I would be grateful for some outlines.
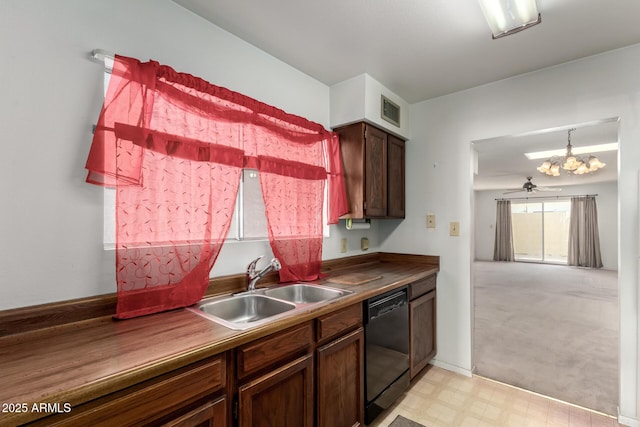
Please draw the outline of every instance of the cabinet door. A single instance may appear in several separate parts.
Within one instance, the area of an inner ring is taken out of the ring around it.
[[[227,427],[226,414],[226,399],[222,398],[214,402],[209,402],[171,421],[163,423],[162,427]]]
[[[349,212],[343,217],[347,218],[364,218],[364,184],[365,180],[364,171],[364,137],[366,127],[364,123],[356,123],[335,129],[340,138],[340,143],[344,175],[345,187],[348,203]]]
[[[387,188],[388,197],[387,198],[387,216],[395,218],[405,218],[405,142],[402,140],[391,135],[388,136],[387,159],[387,169],[388,173]]]
[[[317,399],[318,419],[318,427],[347,426],[364,426],[363,412],[364,408],[364,367],[363,363],[364,345],[364,331],[362,327],[318,349]]]
[[[312,427],[314,419],[313,355],[306,355],[239,388],[239,427],[268,427],[272,426],[285,427]]]
[[[366,217],[383,217],[387,215],[387,134],[380,130],[371,126],[366,126],[365,139],[365,207],[364,212]]]
[[[432,291],[414,300],[409,303],[410,341],[410,372],[411,378],[415,377],[428,363],[432,359],[436,352],[436,292]]]

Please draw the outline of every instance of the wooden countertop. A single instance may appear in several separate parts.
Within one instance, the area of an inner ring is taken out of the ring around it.
[[[121,321],[106,317],[0,338],[0,411],[0,425],[15,425],[50,415],[29,411],[22,413],[9,410],[8,404],[26,404],[29,409],[35,403],[69,403],[72,407],[220,353],[242,344],[407,284],[437,272],[437,265],[411,262],[394,255],[391,260],[359,265],[330,272],[327,278],[313,282],[352,291],[351,295],[316,306],[270,323],[243,331],[231,330],[186,309],[182,309]],[[382,277],[359,285],[346,285],[330,283],[331,278],[349,273],[362,273]]]

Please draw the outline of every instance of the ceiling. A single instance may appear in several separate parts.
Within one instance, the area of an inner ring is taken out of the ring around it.
[[[253,45],[322,82],[331,85],[363,73],[368,74],[409,103],[417,102],[640,42],[640,2],[636,0],[537,0],[543,23],[514,35],[493,40],[477,0],[255,0],[173,0],[179,4]]]
[[[574,148],[599,144],[618,142],[618,119],[610,119],[559,128],[542,130],[521,135],[498,137],[474,142],[473,147],[477,154],[477,173],[474,177],[474,190],[504,190],[521,188],[527,177],[532,176],[532,182],[540,187],[554,187],[561,188],[573,185],[581,185],[617,181],[618,151],[603,152],[595,154],[606,166],[602,169],[591,174],[579,175],[570,174],[561,171],[561,175],[557,177],[547,176],[535,170],[546,159],[529,160],[523,153],[566,148],[568,140],[568,128],[576,128],[571,134],[571,143]]]
[[[537,0],[543,23],[516,34],[493,40],[477,0],[241,0],[172,0],[176,3],[329,86],[365,72],[410,104],[640,42],[640,25],[636,22],[640,12],[640,0]],[[573,146],[617,141],[617,121],[604,121],[476,142],[479,174],[475,176],[474,188],[479,190],[520,188],[529,175],[538,186],[562,186],[617,180],[617,152],[597,155],[608,166],[591,175],[548,177],[536,171],[541,160],[529,161],[524,156],[524,152],[566,147],[568,127],[579,127],[572,135]]]

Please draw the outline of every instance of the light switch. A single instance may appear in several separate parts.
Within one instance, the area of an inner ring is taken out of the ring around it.
[[[427,216],[427,228],[435,228],[436,226],[436,219],[435,214],[431,213],[428,213]]]
[[[459,236],[459,222],[450,222],[450,236]]]
[[[361,250],[364,251],[368,250],[369,248],[369,239],[366,237],[362,237],[361,240]]]
[[[341,241],[341,247],[340,252],[342,253],[346,253],[347,251],[347,238],[342,238]]]

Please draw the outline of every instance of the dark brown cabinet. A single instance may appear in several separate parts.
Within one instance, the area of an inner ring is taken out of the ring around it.
[[[436,276],[435,274],[409,284],[409,313],[410,345],[410,375],[412,379],[423,369],[436,354]]]
[[[309,354],[293,361],[244,385],[239,388],[239,427],[269,427],[273,426],[292,427],[312,427],[314,422],[314,411],[313,356]]]
[[[313,426],[324,427],[364,425],[364,331],[362,325],[362,305],[359,303],[319,317],[312,322],[306,322],[236,348],[236,375],[239,385],[237,393],[238,399],[237,420],[239,426]]]
[[[395,218],[405,218],[405,141],[389,134],[387,146],[387,207],[387,216]]]
[[[318,319],[318,339],[320,343],[333,339],[317,349],[317,427],[350,426],[364,426],[364,330],[362,326],[362,306],[358,304],[335,313],[322,317]]]
[[[196,426],[227,427],[226,397],[223,390],[226,386],[227,354],[222,354],[188,366],[73,408],[71,412],[41,419],[29,425],[38,426],[139,426],[143,425],[192,427]]]
[[[334,129],[339,134],[349,211],[343,218],[404,218],[405,212],[405,154],[404,149],[405,141],[367,123],[361,122]]]
[[[314,343],[313,322],[309,321],[236,348],[236,366],[238,382],[238,400],[237,419],[239,427],[280,426],[299,427],[314,426],[314,407],[315,399],[313,347]]]

